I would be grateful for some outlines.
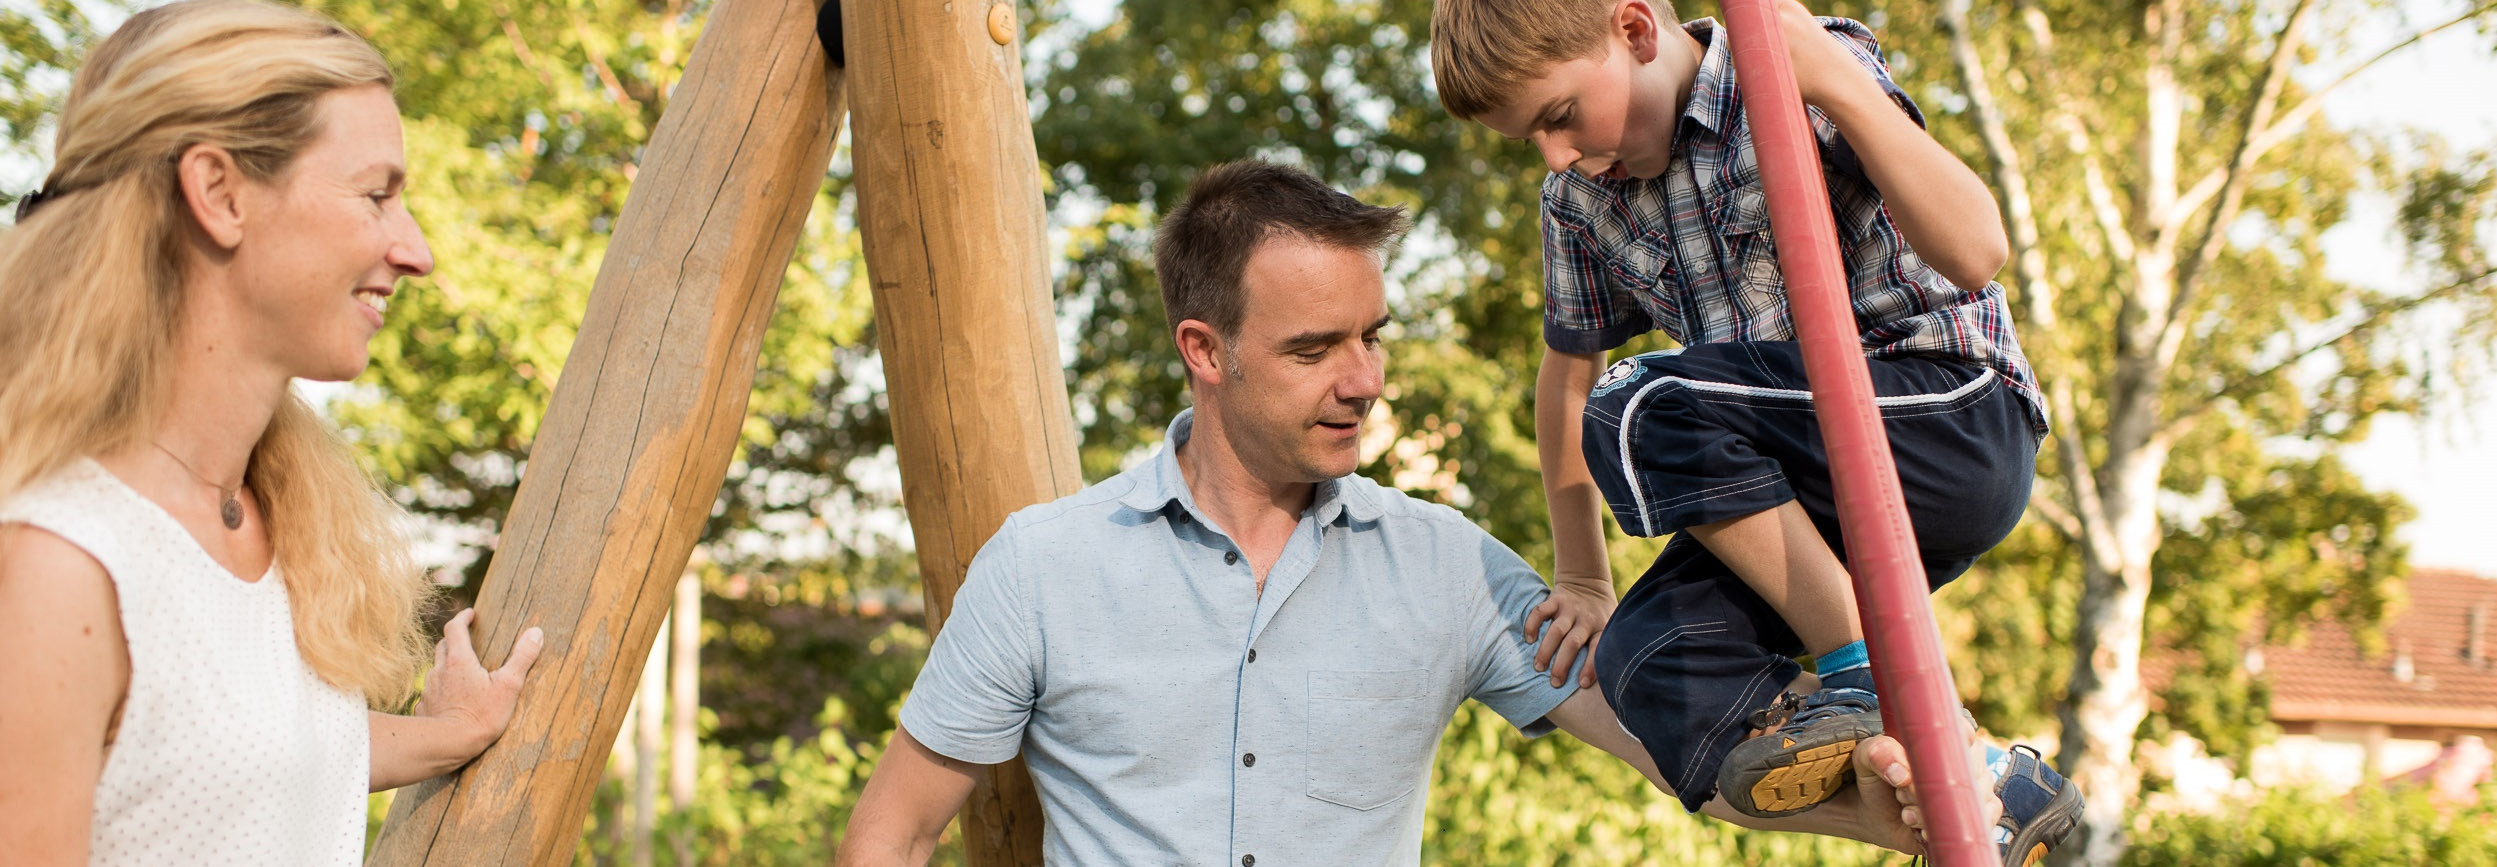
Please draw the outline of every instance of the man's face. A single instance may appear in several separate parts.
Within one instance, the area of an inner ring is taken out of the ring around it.
[[[1698,60],[1689,37],[1678,29],[1666,29],[1645,2],[1626,0],[1616,8],[1614,25],[1598,51],[1588,56],[1553,64],[1539,76],[1520,85],[1507,103],[1477,118],[1500,135],[1534,144],[1552,172],[1616,179],[1657,177],[1669,168],[1673,132],[1695,75]]]
[[[1221,368],[1198,399],[1218,405],[1230,445],[1245,468],[1258,478],[1275,485],[1314,482],[1346,476],[1357,468],[1360,427],[1383,389],[1384,355],[1378,334],[1388,321],[1381,264],[1368,252],[1326,246],[1286,234],[1265,239],[1252,253],[1242,273],[1243,315],[1237,336],[1225,342]]]

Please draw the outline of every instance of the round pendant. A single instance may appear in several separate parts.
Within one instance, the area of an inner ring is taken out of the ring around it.
[[[243,523],[244,513],[238,499],[229,498],[223,501],[221,509],[221,517],[224,524],[229,530],[239,530]]]

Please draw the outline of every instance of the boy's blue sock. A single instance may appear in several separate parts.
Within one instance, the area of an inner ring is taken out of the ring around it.
[[[1859,640],[1820,656],[1816,661],[1823,689],[1859,689],[1869,693],[1875,692],[1865,643]],[[1991,779],[1998,780],[2004,776],[2009,753],[1989,743],[1985,749],[1985,767]]]
[[[1818,676],[1823,689],[1858,689],[1868,693],[1875,693],[1866,644],[1859,640],[1819,656],[1816,661]]]

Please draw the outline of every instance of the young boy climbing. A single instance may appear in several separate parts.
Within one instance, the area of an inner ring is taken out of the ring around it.
[[[1882,729],[1819,436],[1727,40],[1709,19],[1680,24],[1662,0],[1438,0],[1432,27],[1434,77],[1447,110],[1538,148],[1551,172],[1543,187],[1545,357],[1537,381],[1537,427],[1556,544],[1555,593],[1531,622],[1556,679],[1591,645],[1593,677],[1691,811],[1717,795],[1748,816],[1777,817],[1812,809],[1851,783],[1849,752]],[[2045,419],[2035,378],[2017,343],[2002,288],[1991,282],[2008,249],[1994,201],[1978,176],[1924,133],[1922,114],[1890,78],[1869,29],[1851,19],[1817,18],[1788,0],[1779,15],[1826,174],[1854,313],[1930,586],[1947,584],[2013,529],[2024,511]],[[1995,834],[2006,864],[2033,863],[2071,830],[2081,809],[2081,793],[2025,747],[1987,759],[2004,810]],[[1675,537],[1615,608],[1598,507],[1598,493],[1627,533]],[[1606,364],[1608,351],[1653,328],[1683,347]],[[1816,656],[1817,681],[1803,675],[1795,655]]]

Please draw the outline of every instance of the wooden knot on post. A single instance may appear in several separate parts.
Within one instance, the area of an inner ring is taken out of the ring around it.
[[[987,21],[989,34],[995,43],[1002,46],[1013,43],[1016,23],[1016,15],[1010,2],[1001,2],[992,6]]]

